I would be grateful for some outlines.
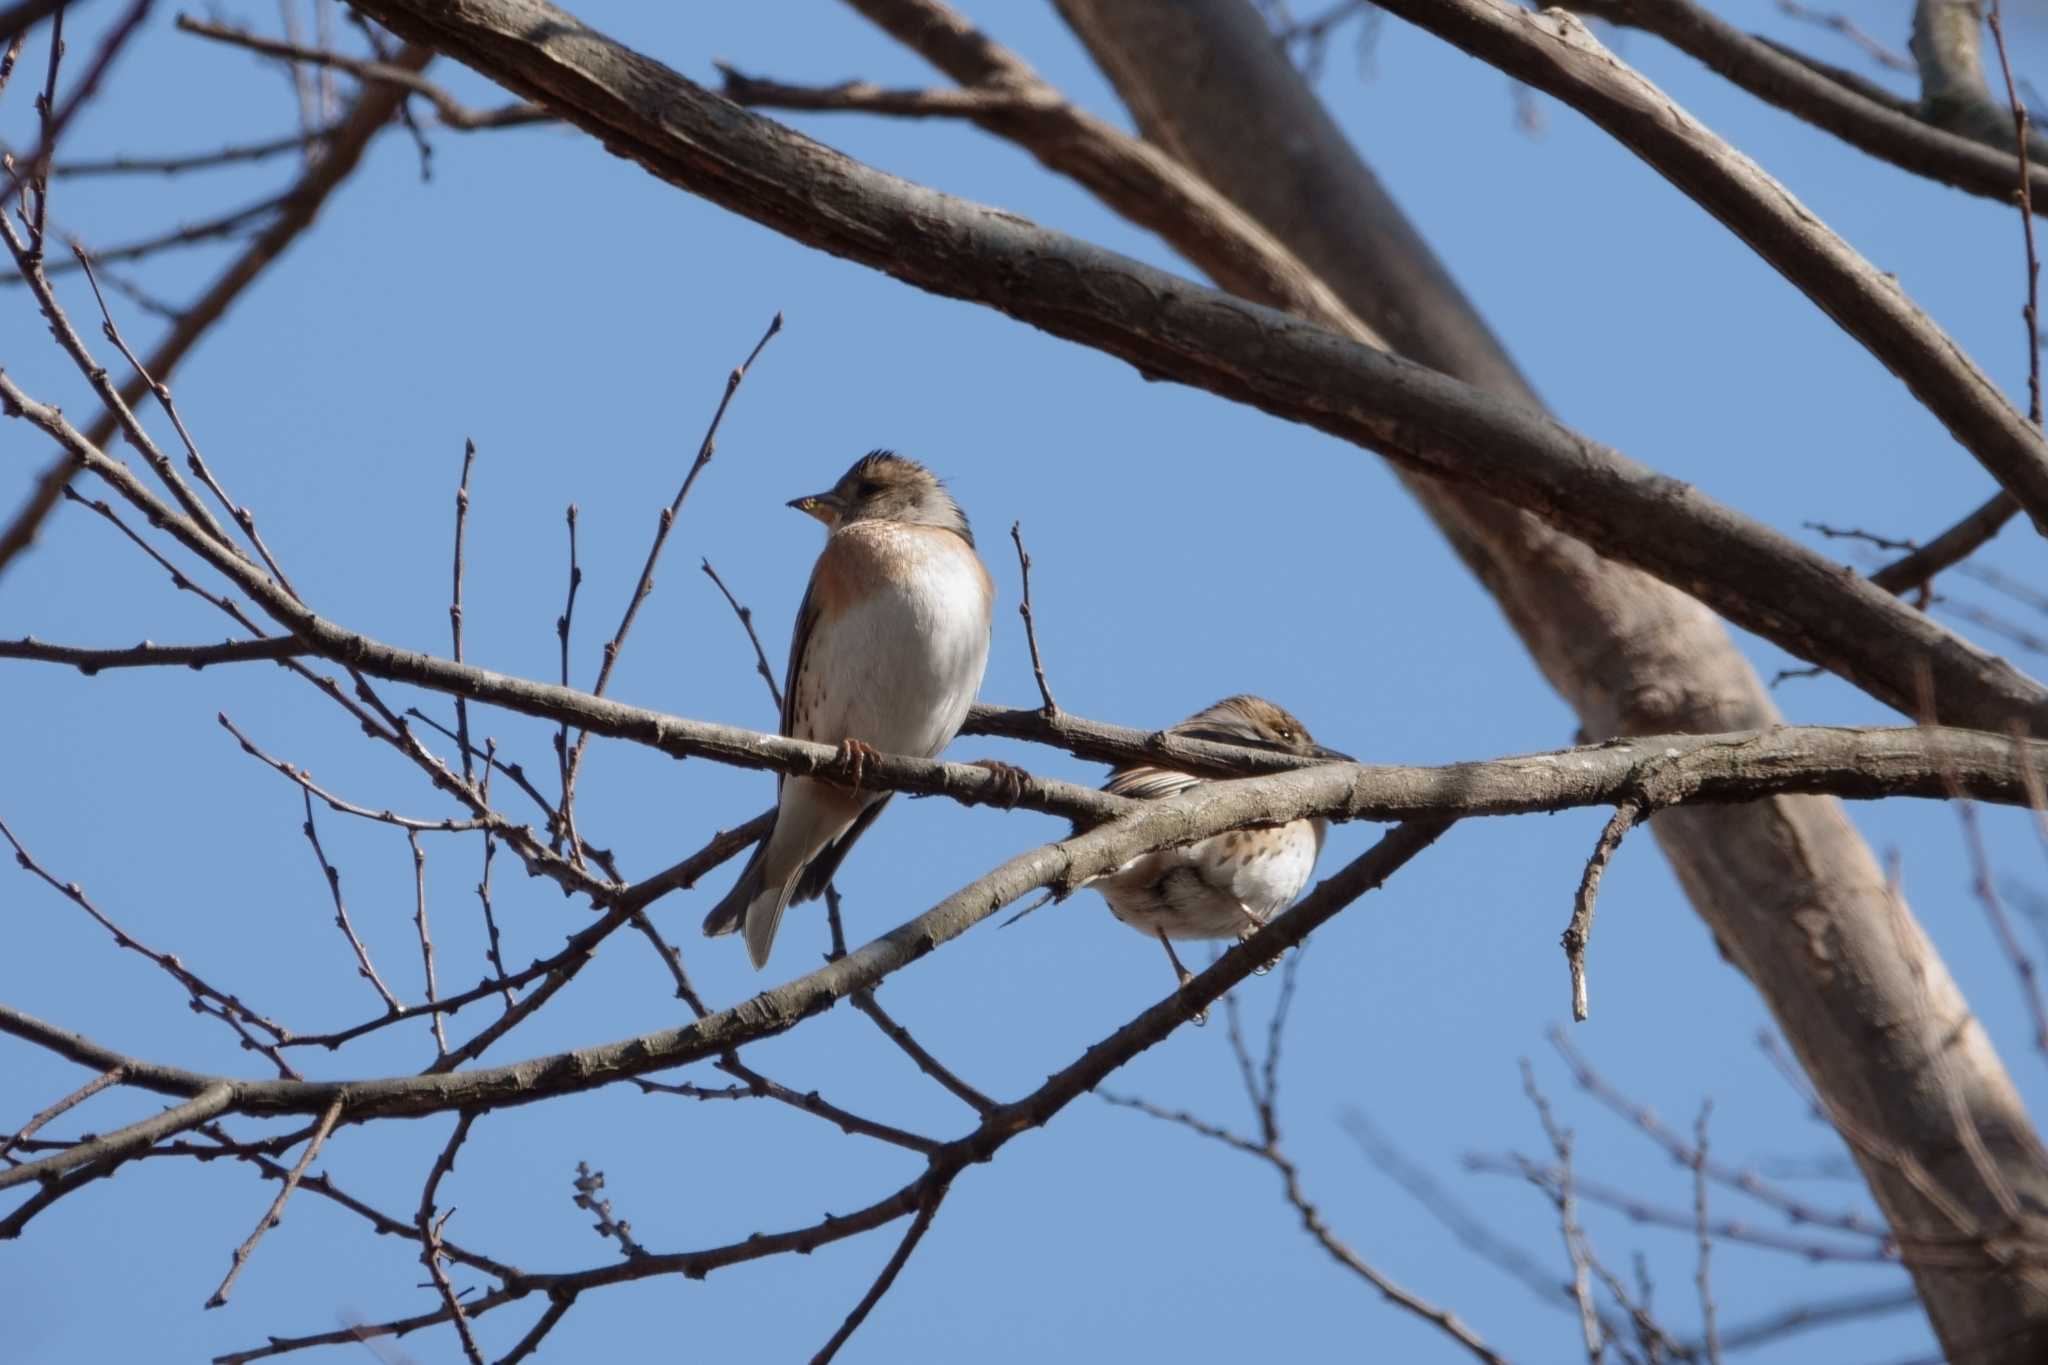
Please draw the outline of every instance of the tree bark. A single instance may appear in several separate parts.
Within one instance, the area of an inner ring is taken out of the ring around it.
[[[1920,928],[1891,893],[1872,854],[1832,799],[1789,796],[1732,809],[1692,809],[1659,814],[1651,825],[1694,905],[1729,957],[1754,982],[1819,1092],[1843,1122],[1872,1191],[1901,1239],[1995,1233],[2008,1223],[2002,1207],[2048,1195],[2039,1143],[2004,1067]],[[1143,134],[1207,179],[1291,249],[1401,354],[1508,397],[1539,402],[1501,345],[1281,51],[1261,18],[1245,0],[1055,0],[1131,109]],[[1495,598],[1534,658],[1592,735],[1765,727],[1780,719],[1766,692],[1723,628],[1702,605],[1504,505],[1406,473],[1409,486]],[[1915,1281],[1937,1334],[1952,1359],[2019,1363],[2048,1353],[2048,1294],[2024,1276],[1981,1263],[1964,1269],[1914,1265]],[[1918,1189],[1909,1156],[1966,1210],[1975,1227],[1959,1228]]]

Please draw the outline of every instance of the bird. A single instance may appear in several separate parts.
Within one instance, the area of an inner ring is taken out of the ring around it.
[[[1308,882],[1324,842],[1327,821],[1309,817],[1278,826],[1225,832],[1192,844],[1145,854],[1087,882],[1101,894],[1118,920],[1160,941],[1182,986],[1192,978],[1173,949],[1173,939],[1242,939],[1293,902]],[[1242,693],[1223,699],[1169,728],[1166,733],[1338,762],[1354,761],[1347,755],[1315,743],[1304,725],[1284,708],[1261,697]],[[1159,799],[1205,785],[1202,778],[1149,763],[1114,768],[1103,790],[1135,799]]]
[[[990,647],[994,585],[978,554],[967,516],[940,481],[923,464],[881,448],[859,458],[829,490],[787,503],[823,523],[828,533],[797,614],[783,690],[780,734],[841,747],[851,786],[809,777],[781,776],[774,822],[727,895],[708,913],[703,931],[712,937],[742,929],[755,968],[764,968],[787,906],[821,896],[850,849],[885,807],[891,793],[860,791],[861,766],[881,752],[931,758],[955,738],[980,687]]]

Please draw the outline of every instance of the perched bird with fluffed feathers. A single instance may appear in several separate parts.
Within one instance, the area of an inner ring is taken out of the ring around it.
[[[1161,941],[1182,985],[1191,978],[1171,946],[1174,939],[1229,939],[1245,937],[1295,900],[1307,884],[1323,845],[1327,821],[1310,817],[1279,826],[1230,831],[1192,844],[1145,854],[1087,883],[1103,895],[1116,919]],[[1262,697],[1238,694],[1218,702],[1168,729],[1165,733],[1348,763],[1348,756],[1315,743],[1304,725],[1286,710]],[[1159,799],[1204,785],[1202,778],[1148,763],[1116,768],[1103,788],[1110,793],[1140,799]]]
[[[921,464],[886,450],[875,450],[854,463],[830,490],[788,503],[820,521],[829,532],[798,612],[783,691],[782,735],[841,747],[853,784],[786,776],[779,780],[776,819],[733,887],[704,920],[707,936],[743,930],[754,967],[765,966],[786,907],[821,896],[848,852],[887,804],[890,793],[859,790],[860,766],[878,752],[931,758],[955,738],[982,683],[991,637],[994,584],[977,554],[967,517],[938,479]]]

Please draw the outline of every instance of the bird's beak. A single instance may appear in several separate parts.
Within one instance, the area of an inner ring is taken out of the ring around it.
[[[829,492],[804,496],[789,501],[787,505],[814,518],[829,529],[837,525],[843,512],[841,500],[834,494]]]
[[[1347,754],[1321,745],[1311,745],[1311,756],[1329,762],[1355,763],[1359,761]]]

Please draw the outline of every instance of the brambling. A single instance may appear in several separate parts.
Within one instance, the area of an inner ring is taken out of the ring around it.
[[[890,793],[859,791],[860,765],[878,751],[932,758],[955,737],[981,684],[990,645],[994,584],[976,553],[967,517],[936,477],[921,465],[883,449],[857,460],[829,491],[788,503],[820,521],[829,533],[798,611],[784,687],[781,734],[841,747],[854,784],[850,787],[815,778],[780,778],[776,819],[732,889],[705,918],[704,933],[717,936],[743,928],[753,966],[764,967],[786,907],[821,895],[851,847],[887,804]]]
[[[1161,941],[1182,985],[1191,978],[1173,950],[1172,939],[1242,939],[1293,902],[1309,880],[1324,840],[1327,821],[1313,817],[1278,826],[1226,832],[1193,844],[1143,855],[1090,882],[1120,921]],[[1170,728],[1166,733],[1343,762],[1353,759],[1315,743],[1301,722],[1278,705],[1257,696],[1239,695],[1224,699]],[[1203,785],[1203,779],[1175,770],[1144,764],[1115,768],[1104,790],[1137,799],[1158,799]]]

